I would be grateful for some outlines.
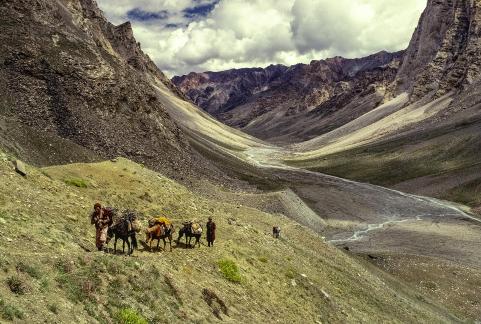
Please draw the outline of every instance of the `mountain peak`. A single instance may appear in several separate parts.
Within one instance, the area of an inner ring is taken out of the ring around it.
[[[452,90],[458,90],[472,83],[480,77],[481,59],[479,55],[481,48],[481,35],[480,31],[481,15],[481,2],[477,1],[451,0],[429,0],[427,7],[421,17],[408,48],[397,78],[397,86],[398,92],[409,91],[413,101],[429,94],[438,97]]]

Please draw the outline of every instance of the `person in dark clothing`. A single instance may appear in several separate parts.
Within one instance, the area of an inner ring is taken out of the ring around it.
[[[96,231],[96,245],[99,251],[102,251],[106,243],[107,239],[107,234],[108,228],[111,223],[110,213],[102,207],[100,203],[96,203],[94,206],[94,210],[91,216],[91,224],[95,225]]]
[[[215,240],[215,235],[216,225],[214,221],[213,223],[212,217],[209,217],[206,226],[207,231],[206,236],[208,244],[209,247],[213,247],[213,244]]]
[[[280,236],[280,234],[281,230],[279,226],[274,226],[273,229],[273,237],[275,238],[279,238]]]

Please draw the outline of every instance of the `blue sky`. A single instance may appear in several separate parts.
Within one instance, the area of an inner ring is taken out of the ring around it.
[[[231,68],[265,66],[274,63],[290,65],[340,55],[346,57],[361,57],[381,50],[396,51],[406,48],[422,11],[426,5],[426,0],[216,0],[98,0],[99,5],[109,19],[116,25],[128,20],[132,22],[135,36],[142,45],[143,50],[170,76],[184,74],[192,71],[223,70]]]

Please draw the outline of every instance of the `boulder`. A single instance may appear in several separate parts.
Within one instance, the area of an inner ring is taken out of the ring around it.
[[[27,174],[26,168],[24,163],[21,161],[20,160],[16,160],[15,163],[15,171],[19,174],[23,176],[26,176]]]

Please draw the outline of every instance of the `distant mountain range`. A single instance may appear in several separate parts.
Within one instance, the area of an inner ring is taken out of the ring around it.
[[[354,119],[379,105],[383,100],[387,87],[394,79],[404,52],[391,53],[381,52],[357,60],[338,57],[325,60],[313,61],[309,64],[299,64],[289,67],[281,65],[272,65],[266,68],[256,68],[236,69],[219,72],[192,73],[179,77],[175,77],[171,80],[196,104],[226,124],[240,129],[259,138],[289,141],[304,140],[336,128]],[[363,105],[353,109],[348,104],[353,101],[362,101]]]

